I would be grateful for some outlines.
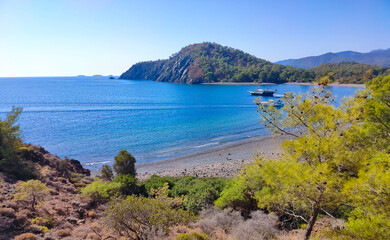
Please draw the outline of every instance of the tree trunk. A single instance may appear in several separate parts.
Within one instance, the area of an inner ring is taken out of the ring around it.
[[[35,213],[35,201],[36,203],[35,195],[33,195],[32,205],[32,209]]]
[[[317,219],[317,217],[320,211],[320,208],[318,207],[314,207],[313,210],[313,212],[308,224],[306,230],[304,238],[304,240],[308,240],[310,237],[311,233],[313,229],[313,227]]]

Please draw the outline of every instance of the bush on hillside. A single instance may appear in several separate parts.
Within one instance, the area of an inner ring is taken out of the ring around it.
[[[21,183],[17,186],[17,190],[18,192],[14,194],[14,201],[19,202],[24,202],[31,205],[32,210],[35,211],[35,207],[45,199],[49,194],[49,190],[45,184],[38,180],[29,180],[29,181]]]
[[[130,153],[125,150],[121,150],[117,156],[115,156],[115,162],[113,166],[115,171],[117,174],[118,175],[124,175],[128,174],[134,177],[136,176],[135,164],[136,160],[135,159]]]
[[[181,202],[167,196],[167,185],[165,185],[163,190],[155,190],[156,198],[152,198],[129,196],[125,199],[118,198],[112,199],[105,213],[104,220],[105,226],[120,235],[133,239],[147,239],[168,233],[170,227],[180,224],[186,224],[194,217],[186,211],[180,208],[177,204]]]
[[[92,201],[98,203],[103,203],[108,202],[109,199],[113,196],[118,195],[122,186],[120,182],[105,182],[99,179],[98,179],[93,182],[85,187],[81,189],[81,193],[84,195],[91,197]]]
[[[7,114],[7,116],[3,121],[0,117],[0,171],[13,176],[19,179],[26,180],[38,177],[38,173],[34,167],[33,164],[24,160],[20,156],[20,151],[29,150],[22,147],[22,141],[20,137],[21,131],[19,127],[16,123],[23,108],[12,108],[11,112]]]
[[[112,169],[109,165],[103,165],[101,171],[101,175],[104,180],[111,181],[114,177],[114,175]]]

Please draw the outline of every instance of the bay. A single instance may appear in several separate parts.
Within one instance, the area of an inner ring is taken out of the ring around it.
[[[4,118],[13,106],[24,108],[19,121],[23,134],[23,141],[43,146],[47,150],[61,157],[67,157],[79,160],[85,166],[91,169],[100,168],[103,163],[112,164],[114,156],[121,150],[127,150],[136,157],[138,163],[152,162],[205,150],[220,145],[270,133],[261,125],[254,99],[247,91],[254,91],[257,86],[243,85],[185,85],[139,80],[111,80],[105,77],[32,77],[28,78],[0,78],[0,117]],[[269,88],[277,89],[279,93],[290,91],[297,93],[303,93],[311,90],[313,86],[292,85],[273,85]],[[336,104],[343,97],[353,95],[357,88],[353,87],[327,87],[336,97]]]

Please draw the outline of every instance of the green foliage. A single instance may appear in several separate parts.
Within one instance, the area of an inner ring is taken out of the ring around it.
[[[85,187],[81,189],[81,193],[84,195],[91,197],[94,202],[100,203],[104,203],[106,202],[112,197],[119,194],[121,189],[122,185],[121,183],[116,181],[110,182],[105,182],[100,179],[96,179],[95,181]]]
[[[129,153],[125,150],[121,150],[117,156],[115,156],[115,162],[113,166],[115,171],[118,175],[124,175],[128,174],[134,177],[135,177],[136,173],[135,168],[135,163],[136,161],[134,157]]]
[[[21,131],[19,127],[16,123],[23,108],[12,108],[11,112],[7,114],[7,117],[3,120],[0,119],[0,171],[14,176],[19,179],[27,180],[26,179],[36,178],[38,174],[34,167],[31,163],[25,161],[20,157],[19,153],[22,151],[29,151],[22,146],[22,142],[20,137]]]
[[[281,160],[256,160],[254,164],[245,168],[229,182],[216,203],[220,207],[234,206],[237,202],[255,199],[259,208],[267,209],[277,213],[282,220],[286,221],[288,217],[297,219],[294,223],[297,228],[304,222],[306,226],[305,240],[309,238],[313,226],[319,214],[324,214],[347,218],[346,228],[332,235],[344,239],[389,239],[390,205],[390,159],[389,154],[390,130],[390,76],[378,77],[367,83],[368,91],[360,91],[354,99],[344,100],[338,108],[331,105],[332,97],[322,88],[335,76],[331,72],[320,80],[321,86],[313,91],[313,95],[286,97],[283,113],[270,106],[264,106],[258,102],[260,114],[264,124],[275,132],[290,135],[294,138],[283,142],[283,156]]]
[[[364,127],[364,135],[368,136],[369,142],[373,144],[378,148],[387,152],[390,153],[390,87],[390,75],[383,77],[378,77],[367,83],[368,92],[369,98],[364,98],[366,103],[364,106],[365,120]]]
[[[149,179],[144,182],[145,188],[149,195],[151,195],[151,189],[155,189],[160,188],[164,186],[164,184],[168,184],[170,190],[168,195],[175,197],[184,197],[184,207],[188,210],[196,214],[201,210],[206,207],[213,204],[214,201],[218,198],[224,187],[227,179],[221,178],[198,178],[190,176],[182,177],[163,177],[156,175],[152,175]]]
[[[121,78],[128,79],[146,79],[166,82],[189,83],[218,82],[264,82],[281,83],[291,81],[311,81],[315,78],[313,74],[304,70],[292,67],[275,64],[265,60],[257,58],[242,51],[228,47],[225,47],[215,43],[203,43],[190,45],[184,48],[178,53],[173,55],[167,60],[138,63],[133,66],[127,71],[121,75]],[[185,67],[186,74],[176,68],[177,61]]]
[[[353,239],[390,239],[390,190],[389,186],[390,180],[390,129],[390,76],[378,77],[367,83],[368,92],[358,95],[355,102],[356,106],[356,111],[361,111],[361,117],[365,119],[361,129],[353,136],[356,140],[357,147],[370,150],[371,158],[363,163],[356,178],[352,178],[346,185],[343,190],[345,195],[349,198],[354,208],[349,214],[348,221],[345,228],[342,232],[343,237],[347,236]]]
[[[179,240],[207,240],[209,239],[208,235],[195,232],[191,232],[193,233],[182,233],[178,235],[176,239]]]
[[[174,178],[168,177],[162,177],[155,174],[153,175],[143,183],[148,194],[150,194],[150,190],[153,189],[157,189],[163,187],[165,183],[168,183],[170,189],[171,188],[174,186]]]
[[[349,216],[344,233],[355,238],[362,239],[390,239],[390,189],[389,185],[390,181],[390,154],[381,153],[372,158],[365,168],[360,170],[359,178],[352,179],[344,189],[345,196],[348,196],[351,200],[355,207]]]
[[[316,78],[319,78],[326,75],[330,72],[332,72],[335,81],[342,83],[364,83],[380,75],[385,75],[390,74],[390,68],[383,67],[379,67],[375,65],[360,64],[353,62],[341,62],[339,63],[326,63],[310,69],[308,70],[311,71],[315,74]]]
[[[216,206],[225,207],[237,201],[242,201],[251,198],[255,199],[259,208],[275,212],[283,219],[295,219],[292,223],[296,228],[302,223],[307,223],[305,239],[309,238],[314,224],[319,214],[331,214],[339,217],[345,215],[345,205],[350,206],[355,200],[346,197],[344,190],[356,179],[364,180],[360,177],[362,171],[367,172],[367,165],[377,150],[373,145],[365,144],[356,147],[356,143],[362,141],[356,133],[361,131],[362,125],[362,116],[360,104],[365,104],[365,100],[344,101],[341,106],[337,108],[331,105],[332,97],[323,88],[333,75],[332,74],[321,80],[321,86],[313,90],[313,94],[304,96],[300,95],[295,97],[289,96],[285,98],[284,114],[271,106],[264,106],[258,102],[260,114],[264,124],[275,132],[289,135],[294,138],[283,142],[283,154],[281,160],[269,160],[261,159],[245,169],[229,183],[227,188],[223,192],[221,198],[216,202]]]
[[[263,179],[259,171],[260,165],[254,164],[252,165],[244,166],[240,172],[233,178],[228,180],[226,186],[221,193],[219,198],[215,201],[215,206],[220,209],[227,208],[231,208],[242,211],[244,215],[249,216],[250,212],[257,209],[257,203],[254,197],[254,192],[261,190],[261,186],[263,186]]]
[[[107,165],[103,165],[101,171],[102,178],[105,180],[110,181],[114,178],[114,175],[111,167]]]
[[[215,200],[219,197],[225,185],[226,180],[221,178],[216,178],[206,179],[196,178],[189,182],[188,179],[184,179],[177,182],[171,192],[173,196],[182,196],[175,194],[184,193],[184,205],[186,209],[196,214],[203,209],[213,204]]]
[[[36,224],[40,226],[43,226],[47,228],[53,228],[54,226],[54,221],[53,217],[49,216],[45,216],[47,217],[37,217],[31,220],[31,221],[32,224]]]
[[[180,200],[168,197],[167,193],[169,185],[165,184],[164,188],[153,191],[156,197],[152,198],[129,196],[126,199],[116,198],[111,201],[108,208],[105,212],[103,220],[106,227],[121,235],[131,239],[148,239],[153,236],[157,236],[161,232],[165,234],[169,231],[169,227],[181,224],[186,224],[194,217],[186,211],[180,208]]]
[[[130,195],[134,195],[145,194],[145,190],[142,186],[138,186],[136,178],[128,174],[126,175],[120,175],[116,177],[113,181],[105,181],[101,179],[95,179],[95,181],[81,189],[81,194],[91,197],[94,202],[99,203],[103,203],[108,202],[110,198],[121,195],[125,196]]]
[[[135,194],[137,195],[144,192],[141,187],[138,186],[135,177],[132,176],[128,174],[126,175],[121,175],[117,176],[114,180],[115,183],[119,183],[120,184],[120,188],[119,190],[122,195],[130,195]]]
[[[29,181],[21,183],[16,187],[18,192],[14,194],[14,201],[19,202],[25,202],[31,204],[31,207],[34,212],[35,210],[35,206],[44,200],[49,194],[49,190],[45,184],[38,180],[29,180]]]

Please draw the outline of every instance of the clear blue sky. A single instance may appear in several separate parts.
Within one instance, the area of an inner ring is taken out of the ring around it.
[[[175,1],[163,0],[148,1],[90,0],[0,0],[0,76],[62,76],[104,74],[119,75],[137,61],[164,59],[189,44],[209,41],[243,50],[258,57],[273,61],[347,50],[365,52],[382,48],[390,48],[390,0],[384,0],[271,0],[239,0],[235,1],[221,0],[179,0]]]

